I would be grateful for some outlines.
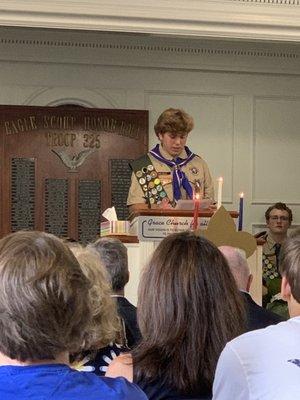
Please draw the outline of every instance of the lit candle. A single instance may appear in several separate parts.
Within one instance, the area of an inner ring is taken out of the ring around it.
[[[243,207],[244,197],[244,193],[242,193],[244,192],[240,193],[239,206],[239,212],[238,229],[240,231],[242,231],[243,225]]]
[[[223,181],[223,177],[219,177],[217,181],[218,181],[218,185],[217,198],[217,209],[219,209],[221,207],[222,203],[222,191]]]
[[[200,194],[196,193],[194,196],[194,207],[193,224],[193,230],[196,230],[198,227],[198,217],[200,205]]]

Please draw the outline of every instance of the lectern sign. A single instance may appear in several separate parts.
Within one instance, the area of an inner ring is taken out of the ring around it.
[[[190,230],[192,229],[193,220],[193,216],[140,216],[133,219],[131,226],[131,233],[137,235],[140,241],[159,241],[170,234],[183,231]],[[206,229],[210,219],[209,217],[200,217],[200,229]]]

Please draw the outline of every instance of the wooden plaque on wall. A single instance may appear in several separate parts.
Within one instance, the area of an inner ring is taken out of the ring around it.
[[[131,174],[128,162],[147,152],[148,142],[148,112],[136,110],[92,109],[73,107],[48,107],[0,106],[1,195],[1,236],[20,229],[36,229],[77,239],[85,243],[93,240],[99,235],[101,214],[107,208],[115,205],[119,219],[127,219],[126,201]]]

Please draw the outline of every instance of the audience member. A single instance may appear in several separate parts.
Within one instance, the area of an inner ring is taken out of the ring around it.
[[[265,216],[268,232],[263,232],[257,236],[261,237],[266,241],[263,247],[263,257],[262,270],[264,288],[263,305],[273,311],[288,319],[287,306],[280,297],[280,292],[281,278],[279,270],[279,266],[280,250],[283,243],[287,237],[287,233],[292,221],[292,210],[283,203],[278,202],[268,208],[265,213]]]
[[[238,287],[245,302],[245,306],[247,314],[247,331],[263,328],[269,325],[275,324],[283,321],[284,319],[278,315],[267,310],[255,303],[250,294],[249,293],[253,277],[251,273],[243,250],[228,246],[220,246],[219,249],[225,257]]]
[[[138,309],[138,320],[143,339],[130,355],[122,355],[112,362],[108,370],[107,376],[123,376],[139,385],[145,392],[150,400],[175,399],[198,399],[211,398],[211,387],[218,357],[226,343],[232,338],[244,331],[244,307],[228,265],[222,253],[208,240],[195,235],[191,232],[183,232],[170,235],[163,240],[156,249],[148,265],[142,275],[139,288]]]
[[[136,311],[136,307],[127,300],[124,296],[124,289],[129,280],[128,259],[126,246],[119,240],[114,238],[101,238],[89,247],[91,247],[96,250],[100,258],[102,264],[107,270],[111,287],[113,292],[113,296],[116,300],[119,314],[123,321],[125,326],[126,338],[126,345],[130,348],[137,344],[140,339],[140,333],[137,322]]]
[[[282,277],[281,292],[282,296],[287,302],[291,319],[276,325],[255,331],[249,332],[233,340],[227,344],[219,359],[215,378],[213,391],[215,400],[248,400],[253,399],[276,400],[294,400],[300,398],[300,352],[299,348],[300,326],[300,236],[296,236],[285,241],[282,247],[281,254],[280,270]]]
[[[89,297],[92,307],[93,318],[89,336],[85,338],[84,345],[79,354],[72,354],[72,366],[80,371],[93,372],[100,376],[104,375],[110,362],[123,351],[127,350],[124,344],[125,333],[123,333],[123,327],[118,316],[115,302],[111,297],[111,291],[109,286],[107,272],[101,264],[97,253],[93,250],[88,248],[84,248],[78,243],[75,245],[71,244],[71,249],[78,261],[84,274],[90,281]]]
[[[69,366],[69,352],[78,350],[85,339],[92,320],[91,305],[88,298],[89,282],[83,274],[77,261],[71,252],[59,239],[52,235],[35,231],[27,232],[20,231],[9,235],[0,240],[0,398],[6,400],[69,399],[73,400],[87,398],[91,400],[112,399],[147,399],[139,388],[123,379],[114,380],[72,370]]]

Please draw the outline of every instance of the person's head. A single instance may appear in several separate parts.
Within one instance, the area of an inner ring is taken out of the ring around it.
[[[89,247],[93,248],[98,254],[100,258],[102,264],[107,270],[111,287],[114,293],[123,293],[125,285],[128,283],[129,279],[128,261],[127,250],[126,246],[119,240],[114,238],[104,238],[99,239]]]
[[[157,377],[164,379],[167,384],[175,387],[183,392],[187,392],[199,388],[203,382],[211,384],[218,357],[226,342],[243,332],[244,312],[239,293],[227,263],[221,252],[208,240],[195,235],[191,232],[182,232],[169,235],[159,244],[147,266],[144,270],[140,281],[138,299],[138,320],[143,339],[133,355],[137,374],[143,375],[150,379]]]
[[[84,274],[90,282],[90,289],[87,296],[92,308],[92,326],[85,338],[86,339],[82,350],[99,349],[106,346],[111,342],[117,339],[117,335],[121,329],[119,322],[115,301],[111,297],[111,291],[109,286],[107,273],[102,265],[96,252],[89,248],[84,248],[80,246],[76,246],[71,249],[77,259]]]
[[[282,296],[288,303],[290,316],[292,317],[300,315],[300,234],[296,234],[292,237],[287,239],[282,246],[281,250],[280,263],[280,272],[282,276],[282,280],[281,291]]]
[[[20,231],[4,237],[0,241],[0,352],[6,356],[17,361],[26,362],[56,359],[62,353],[76,351],[81,347],[85,333],[89,328],[91,321],[91,308],[87,298],[90,283],[82,272],[76,259],[69,249],[63,244],[61,240],[50,234],[33,231]]]
[[[277,202],[266,210],[265,215],[266,222],[270,232],[272,234],[286,235],[287,231],[291,224],[292,220],[292,212],[290,208],[286,206],[286,204],[281,202]]]
[[[155,132],[160,141],[163,148],[168,153],[173,157],[178,156],[183,150],[187,140],[188,133],[192,130],[194,126],[194,122],[192,117],[183,110],[179,109],[169,108],[162,113],[159,117],[154,127]]]
[[[229,246],[220,246],[219,249],[225,257],[227,261],[238,288],[240,290],[249,292],[253,277],[254,276],[250,273],[250,269],[244,251],[240,249]]]

